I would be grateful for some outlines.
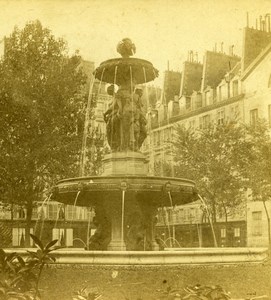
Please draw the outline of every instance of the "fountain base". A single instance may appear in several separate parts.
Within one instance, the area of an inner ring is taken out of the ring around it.
[[[56,264],[73,264],[96,265],[121,265],[125,266],[146,265],[177,265],[226,264],[260,263],[262,263],[268,259],[268,248],[184,248],[182,249],[174,250],[170,249],[166,251],[90,251],[67,249],[61,249],[54,252],[54,256],[56,259]],[[24,256],[28,256],[27,249],[16,249],[16,252]],[[6,249],[6,253],[12,253],[15,249]]]
[[[143,154],[138,152],[128,151],[130,152],[115,152],[105,155],[103,162],[103,173],[102,175],[106,176],[115,175],[113,176],[120,175],[128,175],[128,174],[136,176],[142,176],[147,175],[148,171],[147,161]]]

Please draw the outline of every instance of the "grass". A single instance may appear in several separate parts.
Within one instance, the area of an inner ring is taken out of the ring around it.
[[[197,284],[208,285],[220,285],[226,290],[231,292],[231,298],[250,298],[256,296],[266,295],[271,296],[271,263],[263,263],[265,264],[221,265],[199,266],[188,265],[186,266],[160,266],[146,267],[142,266],[126,267],[121,266],[117,267],[110,266],[84,266],[76,265],[62,266],[60,265],[52,266],[44,270],[41,283],[42,295],[42,300],[67,300],[72,299],[72,292],[85,287],[95,290],[102,294],[101,300],[145,300],[174,299],[167,296],[166,291],[170,289],[177,289],[182,293],[184,287]]]

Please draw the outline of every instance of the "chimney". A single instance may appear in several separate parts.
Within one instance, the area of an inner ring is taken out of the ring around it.
[[[221,53],[223,53],[223,44],[225,43],[221,42]]]
[[[249,13],[247,11],[247,26],[249,29]]]
[[[266,14],[265,16],[266,30],[268,32],[270,32],[270,14]]]
[[[258,30],[258,19],[256,19],[256,30]]]
[[[265,31],[266,30],[265,25],[265,20],[263,18],[262,23],[262,30]]]
[[[217,43],[215,43],[214,53],[215,52],[217,52]]]
[[[196,61],[198,64],[198,52],[195,52]]]
[[[259,20],[260,30],[262,30],[262,16],[260,14]]]
[[[234,45],[230,45],[232,46],[229,46],[229,55],[232,56],[233,56],[233,51]]]

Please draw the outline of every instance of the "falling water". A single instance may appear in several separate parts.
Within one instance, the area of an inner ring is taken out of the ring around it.
[[[122,245],[121,244],[122,247],[120,248],[124,249],[124,221],[125,205],[125,190],[122,190],[122,203],[121,214],[122,212],[121,217],[121,243]]]
[[[147,132],[149,140],[148,147],[148,149],[149,155],[154,157],[154,144],[152,147],[152,141],[150,133],[151,131],[151,119],[149,120],[148,118],[147,123]],[[143,67],[143,71],[145,84],[146,93],[147,103],[147,115],[148,113],[150,105],[149,102],[149,97],[147,84],[147,80],[145,67]],[[153,70],[155,77],[156,77],[154,70]],[[157,98],[157,94],[156,92],[156,96]],[[152,154],[151,152],[152,150]]]
[[[172,216],[173,216],[173,212],[174,208],[173,207],[173,203],[171,193],[172,192],[168,191],[168,194],[170,202],[170,207],[172,212]],[[173,217],[172,219],[172,235],[173,241],[176,240],[175,237],[175,226],[173,221]],[[172,245],[170,242],[171,246],[172,248]]]
[[[85,249],[87,248],[87,246],[85,242],[81,239],[80,238],[77,238],[73,239],[73,243],[75,241],[79,241],[83,244]]]
[[[87,245],[86,246],[89,251],[89,246],[90,232],[90,228],[91,218],[91,214],[89,210],[88,224],[87,231],[87,244],[86,242]]]
[[[167,223],[164,215],[162,212],[162,216],[165,227],[167,228],[170,242],[171,243],[171,232],[170,228],[169,219],[168,219]],[[170,247],[172,247],[172,243],[171,245],[170,243]]]
[[[74,220],[74,216],[76,208],[77,201],[81,191],[79,190],[76,195],[75,200],[73,205],[72,216],[70,223],[70,228],[72,224],[72,223]]]
[[[86,151],[86,147],[88,131],[89,123],[89,116],[91,107],[92,99],[93,86],[94,86],[96,71],[90,83],[89,93],[88,98],[87,106],[85,115],[85,119],[83,136],[81,154],[80,172],[80,176],[84,176],[85,170]]]
[[[176,243],[177,247],[181,248],[181,246],[177,239],[173,237],[170,237],[168,238],[164,241],[164,243],[167,247],[167,241],[171,242],[170,243],[170,248],[172,248],[172,242],[174,246],[174,248]]]
[[[55,229],[56,227],[58,222],[59,216],[60,211],[61,207],[58,207],[57,211],[56,220],[54,226]]]
[[[34,230],[34,235],[36,235],[37,228],[39,221],[42,221],[41,232],[42,232],[44,220],[44,216],[42,214],[40,219],[38,214],[38,218],[35,225]],[[43,209],[46,203],[48,204],[52,196],[52,192],[50,195],[46,197],[42,203],[41,207],[41,211],[43,214]]]
[[[169,130],[169,134],[167,134],[171,137],[171,141],[169,142],[170,148],[170,155],[172,159],[173,157],[173,151],[174,153],[173,149],[172,138],[173,133],[171,127],[170,128],[169,116],[168,107],[166,112],[167,120],[167,126],[168,124],[167,130]],[[170,162],[171,170],[171,176],[174,177],[174,168],[173,161],[171,158]],[[165,130],[162,131],[165,132]]]
[[[133,87],[134,89],[133,84],[133,79],[132,68],[131,66],[129,67],[130,71],[130,82],[131,88],[130,86],[131,97],[132,109],[133,115],[132,128],[131,128],[134,135],[134,127],[135,115],[134,106],[134,102],[133,91],[134,93]],[[132,144],[133,149],[132,149],[134,152],[135,148],[134,150],[135,144],[135,136],[133,136],[133,140]],[[131,140],[131,135],[130,138]]]
[[[89,127],[90,115],[92,100],[93,88],[95,80],[95,77],[96,73],[94,73],[94,75],[91,81],[89,91],[88,99],[85,117],[85,121],[84,128],[82,145],[81,154],[81,155],[80,176],[84,176],[85,174],[86,154],[87,146],[87,139],[89,131]],[[102,72],[101,79],[98,89],[98,95],[99,95],[103,78],[105,67]]]
[[[149,111],[150,105],[149,100],[149,96],[147,84],[146,72],[145,67],[143,67],[143,71],[145,84],[145,88],[147,101],[147,112]]]
[[[159,96],[158,98],[157,86],[155,89],[156,98],[156,102],[158,102],[159,98],[158,100]],[[154,70],[153,68],[153,73],[156,78],[156,75]]]
[[[118,66],[115,66],[114,75],[114,88],[115,90],[116,83],[117,74]],[[115,91],[113,93],[112,105],[113,104],[112,108],[112,112],[114,112],[115,108]],[[111,122],[111,138],[110,136],[111,141],[111,145],[112,145],[113,139],[113,122]],[[122,133],[120,130],[121,134],[122,136]],[[122,142],[122,138],[121,136],[121,140]]]

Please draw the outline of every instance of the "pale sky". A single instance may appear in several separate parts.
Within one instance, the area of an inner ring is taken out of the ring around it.
[[[0,31],[0,40],[11,33],[16,24],[21,29],[27,21],[39,19],[43,25],[49,28],[55,36],[64,38],[68,43],[71,54],[78,48],[84,59],[91,60],[98,66],[102,61],[119,56],[116,50],[116,45],[122,38],[127,37],[131,38],[137,47],[136,57],[150,60],[160,72],[160,79],[169,61],[170,69],[181,71],[183,61],[187,58],[187,51],[192,50],[198,52],[200,61],[202,61],[204,52],[213,49],[216,42],[219,49],[220,43],[224,42],[224,51],[228,52],[229,45],[235,45],[234,52],[240,55],[242,50],[242,30],[246,23],[246,12],[249,12],[250,26],[255,26],[255,19],[260,16],[271,12],[271,0],[127,0],[90,0],[86,1],[80,0],[20,0],[0,0],[0,18],[1,22]]]

